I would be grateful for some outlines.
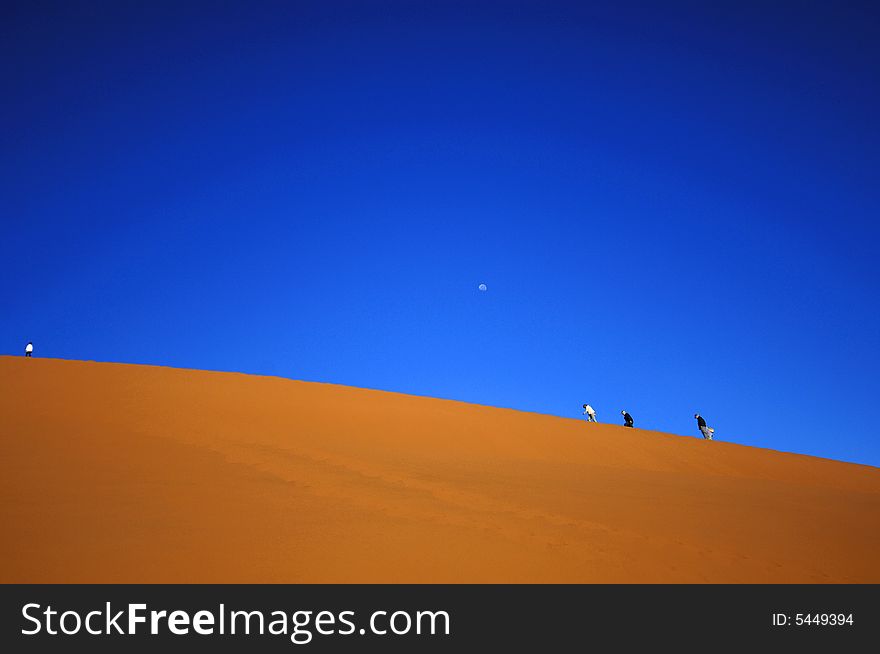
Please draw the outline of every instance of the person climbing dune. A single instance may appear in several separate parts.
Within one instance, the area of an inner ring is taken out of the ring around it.
[[[587,415],[587,422],[597,422],[595,410],[588,404],[584,404],[583,407],[584,410],[583,415]]]
[[[695,413],[694,417],[697,421],[698,427],[703,436],[704,439],[709,440],[713,440],[714,429],[707,426],[707,424],[705,420],[699,413]]]
[[[632,416],[625,410],[622,410],[621,413],[624,419],[624,426],[627,427],[632,428],[634,423]]]
[[[29,357],[28,358],[32,357],[33,349],[33,344],[32,342],[28,342],[25,348],[25,357]]]

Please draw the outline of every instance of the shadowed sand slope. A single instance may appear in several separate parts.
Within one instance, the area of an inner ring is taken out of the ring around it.
[[[880,469],[730,444],[442,400],[276,378],[130,365],[0,357],[0,582],[880,582]]]

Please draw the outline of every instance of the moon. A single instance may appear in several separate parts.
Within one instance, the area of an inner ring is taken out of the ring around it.
[[[482,292],[488,291],[487,290],[487,285],[484,283],[480,283],[478,287],[478,289]]]

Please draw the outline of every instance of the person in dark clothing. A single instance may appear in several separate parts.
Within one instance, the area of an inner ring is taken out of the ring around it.
[[[622,410],[621,413],[623,417],[625,422],[624,426],[632,428],[634,423],[632,416],[625,410]]]
[[[694,416],[697,421],[698,427],[703,436],[704,439],[709,440],[713,440],[714,429],[708,427],[706,422],[702,416],[698,412]]]
[[[25,349],[25,357],[32,357],[33,347],[33,346],[32,342],[28,342]]]

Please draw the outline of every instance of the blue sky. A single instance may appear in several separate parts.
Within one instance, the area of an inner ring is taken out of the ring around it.
[[[619,423],[622,407],[643,427],[696,436],[693,412],[702,412],[724,440],[880,465],[875,423],[880,357],[877,262],[880,157],[878,9],[870,3],[578,3],[526,2],[46,3],[4,3],[0,20],[0,222],[0,353],[17,354],[33,339],[37,355],[240,371],[385,389],[574,417],[590,401],[603,421]]]

